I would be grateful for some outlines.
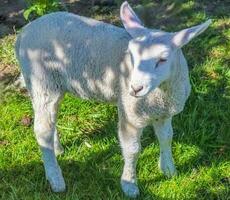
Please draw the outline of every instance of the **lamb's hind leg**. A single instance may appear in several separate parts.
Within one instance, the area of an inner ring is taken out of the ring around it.
[[[40,147],[42,154],[42,159],[43,159],[46,176],[50,184],[53,191],[56,192],[61,192],[65,190],[65,183],[62,174],[61,170],[57,162],[56,157],[54,151],[55,126],[56,118],[58,103],[62,95],[56,92],[52,94],[52,92],[41,90],[38,91],[33,91],[32,99],[35,117],[34,124],[34,129],[36,136],[37,141]]]
[[[127,196],[136,198],[139,194],[139,191],[136,180],[136,164],[139,152],[141,148],[140,142],[140,138],[142,130],[134,126],[127,121],[123,119],[119,118],[119,134],[120,144],[122,148],[123,157],[125,162],[121,179],[121,186],[123,191]]]
[[[173,131],[171,123],[171,118],[167,118],[169,119],[162,119],[158,121],[154,122],[153,126],[154,124],[155,133],[158,139],[160,146],[160,154],[159,167],[162,172],[167,176],[169,177],[174,175],[176,174],[176,170],[175,168],[173,159],[172,154],[171,146],[173,134]]]

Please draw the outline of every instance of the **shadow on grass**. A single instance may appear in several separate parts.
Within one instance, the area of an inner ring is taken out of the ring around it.
[[[41,162],[34,162],[19,166],[6,170],[0,170],[0,177],[2,181],[0,185],[1,192],[0,199],[9,199],[13,197],[16,199],[83,199],[95,200],[104,199],[130,199],[125,197],[120,188],[120,175],[111,172],[116,171],[121,171],[120,162],[106,161],[105,157],[115,149],[111,149],[108,151],[104,151],[97,154],[97,156],[88,157],[87,161],[83,162],[71,160],[60,160],[59,163],[63,171],[63,174],[66,181],[67,189],[65,193],[56,194],[52,192],[48,183],[45,178],[43,167]],[[138,199],[167,199],[158,197],[153,194],[148,193],[148,191],[143,190],[140,197]],[[141,181],[139,184],[142,185]]]
[[[63,173],[67,186],[67,192],[59,194],[52,193],[48,183],[46,182],[43,167],[41,162],[30,162],[30,163],[5,170],[0,169],[0,177],[2,181],[0,185],[1,192],[0,197],[2,199],[9,199],[13,197],[16,199],[87,199],[91,200],[108,199],[130,199],[125,197],[120,188],[119,181],[120,183],[120,175],[122,167],[122,163],[119,149],[117,146],[111,146],[109,149],[92,154],[84,160],[86,161],[66,160],[61,157],[59,159],[59,163],[63,171]],[[169,180],[160,175],[159,175],[154,178],[147,178],[144,180],[139,181],[139,186],[141,190],[141,196],[137,199],[152,199],[167,200],[170,198],[163,198],[156,195],[148,190],[148,186],[154,184],[159,185]],[[196,187],[198,197],[202,197],[202,195],[209,195],[210,199],[215,199],[214,197],[221,194],[212,193],[208,188]],[[111,159],[115,156],[118,159]]]
[[[6,1],[0,1],[0,38],[2,38],[7,35],[15,33],[15,30],[25,25],[26,23],[25,19],[23,17],[23,10],[25,7],[25,2],[21,0],[17,0],[13,1],[9,0],[4,0]]]

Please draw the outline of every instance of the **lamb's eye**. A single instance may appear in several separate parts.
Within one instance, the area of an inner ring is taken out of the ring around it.
[[[166,59],[162,58],[160,58],[158,62],[162,63],[168,61]]]
[[[160,58],[157,63],[156,66],[156,67],[160,66],[158,65],[161,64],[167,61],[166,59],[162,58]]]

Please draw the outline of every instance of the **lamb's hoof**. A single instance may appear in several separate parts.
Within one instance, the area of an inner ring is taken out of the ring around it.
[[[121,180],[121,185],[122,189],[125,194],[126,195],[131,198],[136,198],[140,193],[138,187],[135,183],[129,182],[130,181]]]
[[[173,163],[161,163],[160,162],[159,167],[163,174],[169,178],[177,175],[177,171]]]
[[[65,192],[66,188],[66,187],[63,177],[57,177],[59,178],[55,177],[57,178],[51,178],[47,180],[49,181],[52,191],[55,192]]]
[[[175,170],[171,170],[171,171],[167,169],[168,170],[164,170],[164,172],[162,169],[163,174],[169,178],[170,178],[177,175],[177,172],[175,168]]]
[[[54,148],[54,151],[56,156],[60,155],[64,153],[64,148],[60,145],[58,145],[58,146]]]
[[[46,178],[49,182],[52,190],[54,192],[64,192],[66,189],[65,181],[64,180],[61,170],[59,166],[58,166],[54,168],[51,168],[49,169],[49,173],[47,174],[46,172]]]

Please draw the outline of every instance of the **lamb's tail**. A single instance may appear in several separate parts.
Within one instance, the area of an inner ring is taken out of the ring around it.
[[[18,61],[19,65],[21,64],[20,59],[20,53],[19,55],[20,50],[21,36],[21,34],[18,34],[17,37],[15,45],[15,54]],[[23,89],[26,88],[25,80],[24,79],[22,73],[20,73],[20,75],[14,83],[15,86]]]

